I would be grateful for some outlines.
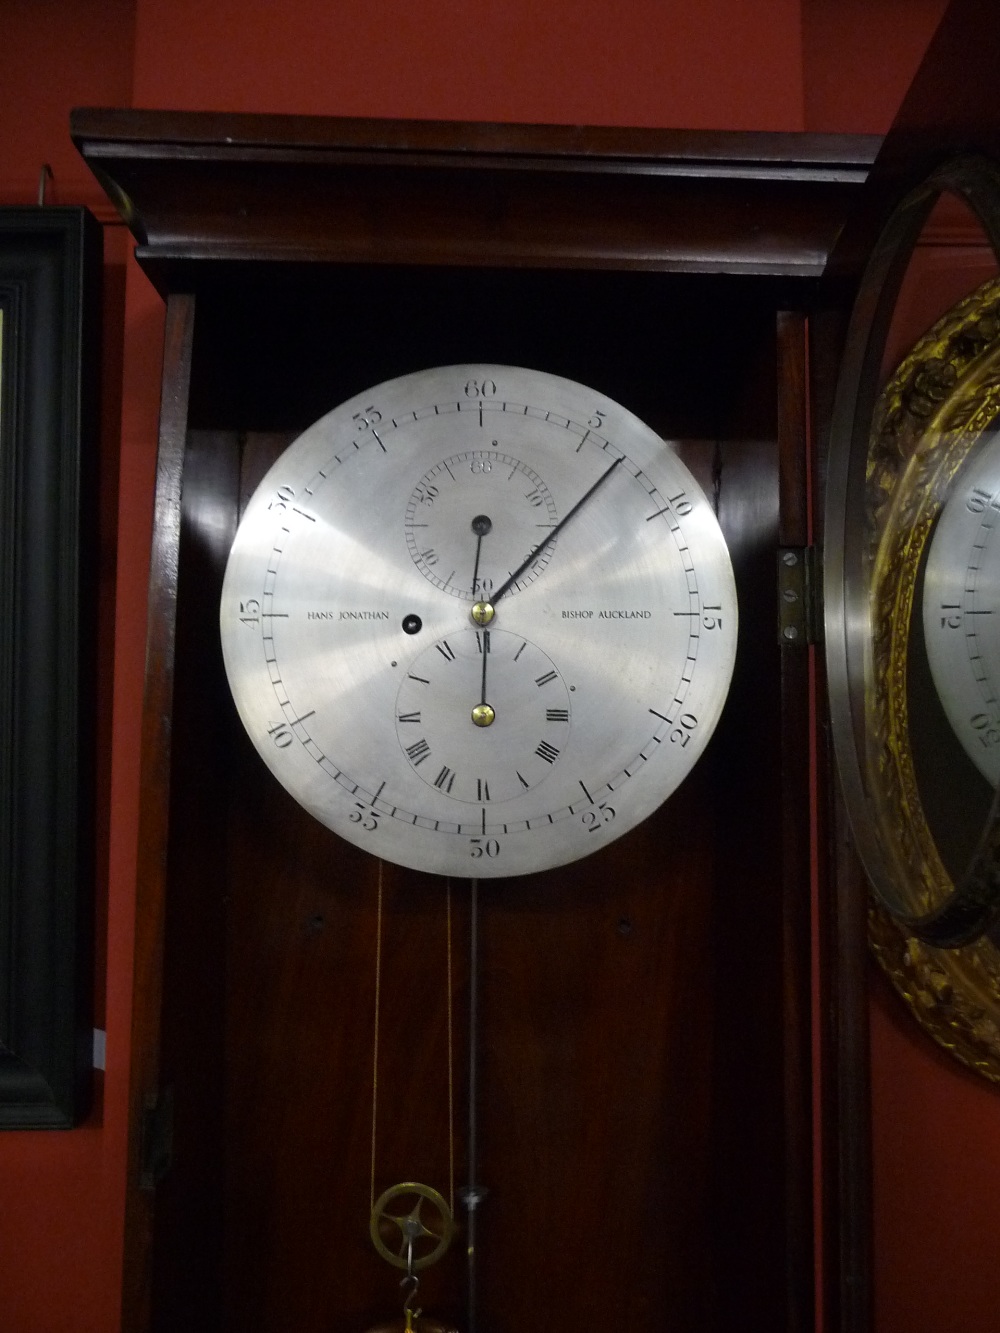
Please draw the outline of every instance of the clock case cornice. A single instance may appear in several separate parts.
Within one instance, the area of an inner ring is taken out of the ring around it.
[[[875,136],[813,135],[804,133],[695,131],[88,109],[72,113],[72,138],[138,239],[137,256],[161,293],[196,289],[214,268],[246,262],[588,268],[818,280],[882,142]]]

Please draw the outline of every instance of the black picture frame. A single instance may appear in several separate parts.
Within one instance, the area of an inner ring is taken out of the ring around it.
[[[0,701],[0,1129],[70,1128],[84,1117],[90,1104],[93,1057],[94,747],[100,312],[102,241],[100,226],[84,208],[0,208]]]

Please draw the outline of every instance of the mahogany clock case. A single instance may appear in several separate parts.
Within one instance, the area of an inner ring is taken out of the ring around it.
[[[315,410],[416,365],[466,359],[551,367],[630,403],[681,449],[717,502],[737,573],[742,618],[767,632],[743,636],[734,686],[716,744],[676,798],[637,833],[572,869],[484,886],[481,899],[479,1176],[490,1192],[480,1217],[479,1301],[499,1328],[541,1316],[554,1329],[629,1300],[628,1320],[641,1329],[665,1298],[678,1320],[729,1322],[748,1291],[779,1315],[790,1234],[767,1182],[783,1174],[786,1149],[783,903],[774,876],[783,854],[779,651],[773,630],[778,507],[775,314],[763,304],[730,300],[721,340],[715,303],[682,282],[621,275],[383,270],[337,274],[319,308],[255,287],[249,309],[229,292],[219,307],[199,297],[194,327],[193,372],[179,587],[171,818],[172,894],[167,916],[163,1080],[175,1087],[175,1167],[179,1176],[188,1115],[205,1151],[211,1123],[218,1134],[226,1309],[233,1326],[277,1327],[290,1312],[307,1328],[319,1279],[345,1330],[377,1320],[395,1287],[365,1236],[371,1110],[376,863],[320,830],[272,783],[232,721],[211,628],[227,535],[261,470]],[[376,1165],[380,1183],[447,1178],[446,942],[441,882],[387,867],[379,1083],[384,1106]],[[452,885],[455,1054],[463,1084],[467,890]],[[425,1307],[462,1323],[459,1246],[448,1261],[423,1277]],[[220,1102],[183,1105],[192,1045],[216,1040],[214,1061],[197,1101],[218,1081]],[[213,388],[237,365],[235,431],[224,431]],[[193,985],[190,922],[198,919],[210,986]],[[249,333],[260,298],[268,309],[267,338],[244,338],[218,316]],[[157,1198],[157,1227],[169,1227],[170,1175]],[[179,1253],[155,1309],[192,1261]],[[228,470],[228,496],[217,474],[199,498],[198,472]],[[187,1222],[183,1249],[197,1243]]]
[[[808,544],[807,320],[822,265],[872,158],[871,142],[463,127],[78,112],[76,140],[129,210],[143,261],[168,298],[145,719],[125,1327],[360,1330],[399,1310],[397,1278],[367,1240],[371,1191],[414,1178],[448,1194],[465,1180],[468,887],[450,881],[451,948],[444,881],[383,865],[312,822],[264,771],[236,719],[224,678],[216,621],[223,569],[242,506],[278,451],[324,411],[369,385],[432,364],[487,362],[537,367],[600,388],[674,443],[715,504],[735,567],[741,624],[733,687],[717,734],[690,778],[655,816],[604,851],[560,871],[480,884],[478,1183],[489,1191],[478,1215],[477,1304],[483,1329],[575,1328],[599,1316],[623,1328],[698,1327],[810,1328],[814,1294],[810,977],[809,651],[777,637],[776,550]],[[827,1145],[857,1197],[840,1192],[832,1168],[827,1197],[832,1274],[843,1261],[864,1293],[864,1087],[856,1036],[862,996],[857,949],[842,956],[831,926],[829,959],[839,987],[828,1051]],[[421,1280],[427,1315],[465,1326],[466,1275],[461,1242]],[[819,431],[828,411],[836,321],[814,320],[813,413]],[[373,1151],[374,996],[382,881],[377,1117]],[[850,880],[838,928],[857,945],[861,886]]]

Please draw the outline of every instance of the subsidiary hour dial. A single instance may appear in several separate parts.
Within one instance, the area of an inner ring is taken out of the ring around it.
[[[557,667],[537,646],[509,631],[483,628],[456,633],[428,647],[406,670],[396,700],[396,734],[412,767],[425,781],[456,800],[486,804],[506,801],[536,787],[552,770],[569,744],[571,712],[570,693]]]
[[[246,507],[226,569],[220,628],[227,674],[241,719],[263,760],[294,797],[316,818],[371,853],[416,869],[450,875],[510,876],[551,868],[589,854],[646,818],[676,788],[701,754],[721,714],[733,668],[738,622],[729,555],[710,504],[672,449],[627,410],[590,388],[541,372],[497,365],[445,367],[411,374],[370,389],[313,424],[276,462]]]

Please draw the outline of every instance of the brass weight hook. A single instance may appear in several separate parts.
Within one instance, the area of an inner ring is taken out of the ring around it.
[[[411,1269],[400,1281],[400,1286],[407,1288],[403,1303],[403,1311],[405,1322],[405,1333],[414,1333],[413,1321],[419,1318],[421,1310],[415,1307],[415,1303],[420,1283],[419,1279]]]

